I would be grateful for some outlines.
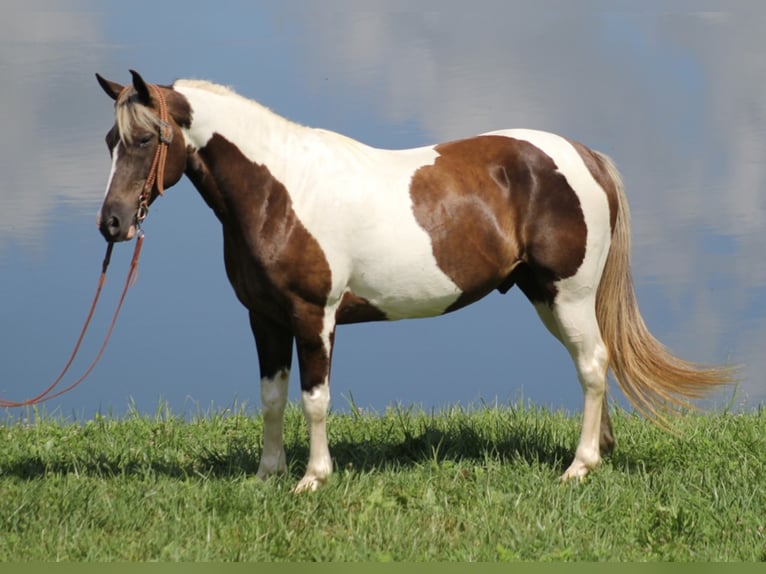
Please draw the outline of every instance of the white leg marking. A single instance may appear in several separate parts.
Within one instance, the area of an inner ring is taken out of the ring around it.
[[[555,303],[553,312],[564,343],[575,363],[584,395],[584,403],[582,429],[574,460],[560,479],[566,481],[573,478],[582,479],[591,470],[598,466],[601,460],[599,445],[601,413],[606,387],[606,373],[608,361],[608,355],[596,320],[594,299],[589,297],[576,302],[561,304]]]
[[[330,399],[329,384],[326,382],[302,394],[303,408],[309,431],[310,451],[308,465],[304,476],[296,487],[294,492],[314,491],[328,479],[332,472],[332,462],[329,451],[326,427],[326,422]]]
[[[283,442],[283,429],[284,411],[286,406],[289,377],[289,369],[282,369],[272,378],[261,378],[261,398],[264,427],[263,450],[257,473],[257,478],[264,479],[274,474],[286,471],[286,460]]]

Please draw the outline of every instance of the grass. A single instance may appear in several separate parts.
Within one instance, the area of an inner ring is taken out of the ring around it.
[[[582,484],[559,485],[557,478],[570,461],[579,430],[579,419],[531,406],[516,406],[452,409],[433,414],[398,406],[382,414],[366,414],[352,407],[350,414],[331,414],[328,431],[337,472],[327,486],[315,494],[294,495],[290,491],[302,474],[308,454],[303,414],[294,405],[288,409],[285,427],[289,474],[262,482],[255,479],[262,432],[261,419],[240,409],[184,420],[160,408],[156,416],[97,417],[82,423],[70,423],[30,411],[31,423],[10,418],[0,428],[0,560],[124,561],[167,560],[470,560],[493,561],[540,560],[766,560],[766,408],[746,414],[711,414],[679,418],[677,436],[665,433],[644,420],[621,410],[613,413],[618,450]]]

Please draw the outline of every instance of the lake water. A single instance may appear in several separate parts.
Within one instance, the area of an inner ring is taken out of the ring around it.
[[[379,147],[412,147],[507,127],[543,128],[576,139],[613,157],[622,171],[633,212],[634,280],[643,315],[654,334],[678,354],[695,361],[743,363],[742,384],[707,401],[709,408],[753,409],[766,401],[766,118],[765,3],[645,0],[634,2],[406,2],[350,0],[194,3],[134,1],[122,3],[12,0],[3,4],[0,24],[0,270],[0,398],[24,399],[44,388],[65,362],[93,295],[105,246],[94,224],[110,165],[103,137],[113,120],[112,104],[95,83],[94,72],[125,83],[132,67],[152,82],[167,83],[179,77],[203,78],[226,84],[295,121],[340,132]],[[79,419],[97,412],[156,411],[162,400],[175,412],[198,412],[244,404],[258,408],[257,360],[247,320],[224,275],[219,224],[186,179],[155,204],[145,227],[147,236],[137,285],[130,293],[108,351],[88,382],[44,408]],[[334,409],[345,409],[350,401],[380,411],[397,402],[427,408],[522,400],[575,412],[581,409],[581,394],[569,356],[546,332],[523,296],[514,289],[506,297],[496,294],[458,313],[437,319],[344,327],[338,331],[332,386]],[[122,244],[116,248],[103,301],[74,372],[83,369],[101,341],[133,248]],[[292,379],[291,399],[299,397],[296,378]]]

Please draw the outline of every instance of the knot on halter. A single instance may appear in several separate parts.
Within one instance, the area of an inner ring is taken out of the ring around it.
[[[169,118],[166,99],[162,90],[156,84],[147,84],[148,88],[156,100],[158,109],[158,144],[155,150],[149,173],[140,196],[136,220],[139,225],[147,217],[152,190],[155,184],[159,195],[164,195],[164,175],[168,148],[173,140],[173,130]],[[129,90],[133,86],[125,86],[120,98]]]

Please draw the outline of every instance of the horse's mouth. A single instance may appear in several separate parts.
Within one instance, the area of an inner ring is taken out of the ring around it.
[[[119,220],[115,216],[102,219],[99,223],[98,228],[105,240],[111,243],[129,241],[135,237],[137,232],[137,222],[135,221],[126,226],[120,224]]]

